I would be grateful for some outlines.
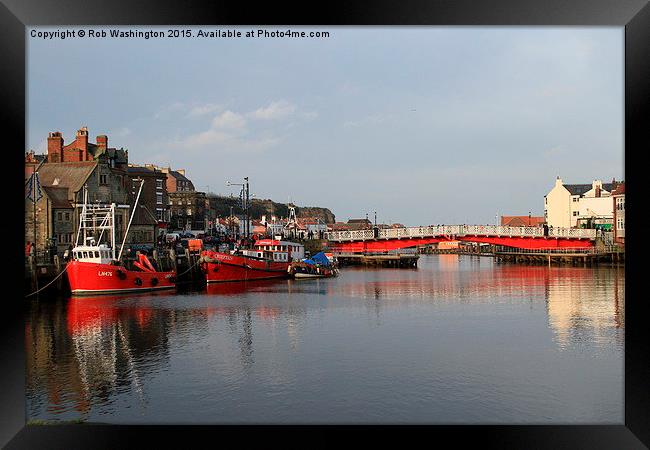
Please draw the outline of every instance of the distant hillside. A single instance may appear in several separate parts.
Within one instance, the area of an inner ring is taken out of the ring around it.
[[[268,218],[272,215],[285,218],[288,217],[288,208],[287,204],[273,202],[271,199],[252,199],[251,203],[250,214],[253,219],[260,219],[263,214]],[[217,216],[224,217],[230,215],[230,208],[233,207],[233,214],[242,214],[239,197],[230,197],[210,195],[209,197],[211,206],[216,212]],[[302,207],[296,206],[296,214],[298,218],[309,217],[319,218],[326,223],[335,223],[335,216],[328,208],[308,206],[310,207]]]

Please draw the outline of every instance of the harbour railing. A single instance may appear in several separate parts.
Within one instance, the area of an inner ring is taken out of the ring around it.
[[[496,250],[495,253],[505,253],[528,254],[542,254],[546,255],[551,254],[553,255],[558,254],[583,254],[587,255],[604,254],[615,253],[620,252],[620,249],[615,246],[606,246],[601,248],[592,247],[586,248],[578,248],[562,247],[556,248],[534,249],[527,249],[506,247]]]
[[[483,225],[438,225],[429,226],[383,229],[369,229],[349,231],[337,231],[325,233],[325,238],[330,241],[338,242],[345,241],[358,241],[378,239],[422,238],[439,236],[451,239],[461,238],[467,236],[545,237],[544,229],[540,227],[518,227]],[[597,230],[593,229],[565,228],[559,228],[549,227],[547,236],[551,237],[596,239]]]
[[[402,248],[393,250],[377,251],[367,250],[362,253],[348,252],[337,252],[336,255],[338,257],[343,257],[376,256],[408,256],[406,255],[415,256],[419,254],[417,248]]]

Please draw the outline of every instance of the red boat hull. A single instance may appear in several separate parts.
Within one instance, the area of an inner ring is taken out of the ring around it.
[[[241,281],[280,278],[287,278],[288,274],[287,270],[289,266],[289,262],[276,262],[268,260],[211,251],[202,252],[203,256],[218,262],[204,262],[202,267],[205,274],[207,283],[235,281]]]
[[[175,288],[175,272],[160,272],[132,271],[120,266],[87,262],[72,261],[67,264],[66,270],[71,290],[73,295],[106,294],[124,292],[140,292]]]

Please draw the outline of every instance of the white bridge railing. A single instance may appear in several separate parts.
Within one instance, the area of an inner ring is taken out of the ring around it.
[[[442,236],[454,239],[470,236],[523,237],[544,237],[544,229],[540,227],[515,227],[484,225],[443,225],[439,226],[431,226],[385,229],[374,230],[370,229],[351,231],[339,231],[325,233],[325,238],[330,241],[338,242],[347,241],[359,241],[377,239],[421,238]],[[554,228],[550,227],[548,231],[548,237],[582,238],[595,239],[597,230],[593,229],[561,228]]]

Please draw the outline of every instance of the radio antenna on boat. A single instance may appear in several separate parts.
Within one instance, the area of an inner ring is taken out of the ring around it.
[[[126,239],[128,237],[128,233],[136,210],[139,199],[144,183],[144,179],[141,179],[141,182],[136,199],[133,206],[133,210],[131,214],[123,240],[118,256],[117,261],[120,261]]]

